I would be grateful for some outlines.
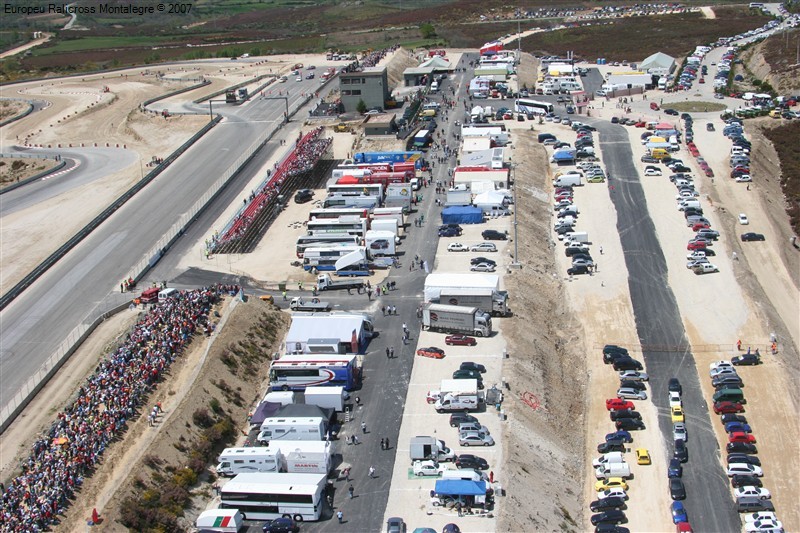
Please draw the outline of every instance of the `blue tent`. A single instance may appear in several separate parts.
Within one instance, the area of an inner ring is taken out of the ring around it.
[[[279,411],[282,406],[280,403],[276,403],[264,401],[257,407],[250,419],[250,425],[261,425],[266,418],[274,416]]]
[[[441,216],[443,224],[477,224],[483,222],[483,212],[480,208],[472,206],[451,206],[442,210]]]
[[[439,495],[466,496],[486,496],[486,481],[456,480],[447,480],[437,480],[435,486],[435,493]]]

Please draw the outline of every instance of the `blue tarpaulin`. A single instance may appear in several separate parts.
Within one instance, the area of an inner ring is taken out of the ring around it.
[[[256,409],[250,419],[250,424],[260,426],[266,418],[273,416],[279,411],[282,406],[280,403],[276,403],[265,401],[264,400]]]
[[[437,480],[435,486],[435,493],[441,495],[464,496],[486,496],[486,481],[456,480]]]
[[[483,222],[483,212],[480,208],[472,206],[454,206],[443,209],[441,215],[443,224],[477,224]]]

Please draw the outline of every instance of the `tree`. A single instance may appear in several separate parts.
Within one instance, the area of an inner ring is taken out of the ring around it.
[[[364,99],[360,99],[358,103],[356,108],[358,112],[362,114],[366,112],[367,108],[366,103],[362,100]]]
[[[420,25],[420,30],[421,34],[424,39],[429,39],[437,36],[436,30],[432,24],[428,23],[424,23]]]

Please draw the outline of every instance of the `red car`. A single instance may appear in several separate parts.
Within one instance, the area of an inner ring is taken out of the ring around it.
[[[692,231],[697,231],[700,229],[705,229],[710,228],[710,224],[706,222],[698,222],[700,223],[695,223],[692,227]]]
[[[638,128],[645,128],[646,126],[646,122],[642,121],[637,121],[634,126]]]
[[[628,409],[633,410],[635,407],[633,402],[624,400],[619,398],[612,398],[606,400],[606,406],[607,410],[619,410]]]
[[[436,347],[429,347],[425,348],[421,348],[417,350],[416,354],[419,356],[427,357],[436,359],[440,359],[444,358],[445,354],[443,350]]]
[[[742,404],[734,402],[726,401],[723,401],[714,403],[713,410],[715,414],[724,414],[739,413],[744,412],[744,408]]]
[[[702,241],[690,241],[687,245],[687,250],[703,250],[707,248],[707,243]]]
[[[475,338],[469,336],[457,334],[458,335],[450,335],[445,337],[445,344],[448,345],[475,346],[477,342]]]
[[[712,169],[710,168],[708,168],[704,170],[706,176],[709,177],[714,177],[714,173]]]
[[[729,436],[729,442],[734,443],[732,442],[737,442],[748,443],[752,444],[756,443],[756,439],[754,435],[749,433],[741,432],[732,432]]]

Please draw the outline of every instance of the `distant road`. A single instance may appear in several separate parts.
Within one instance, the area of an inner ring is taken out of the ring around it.
[[[12,49],[2,53],[0,53],[0,59],[4,59],[23,52],[27,50],[42,44],[50,40],[54,35],[50,33],[45,33],[42,38],[36,39],[25,44]]]

